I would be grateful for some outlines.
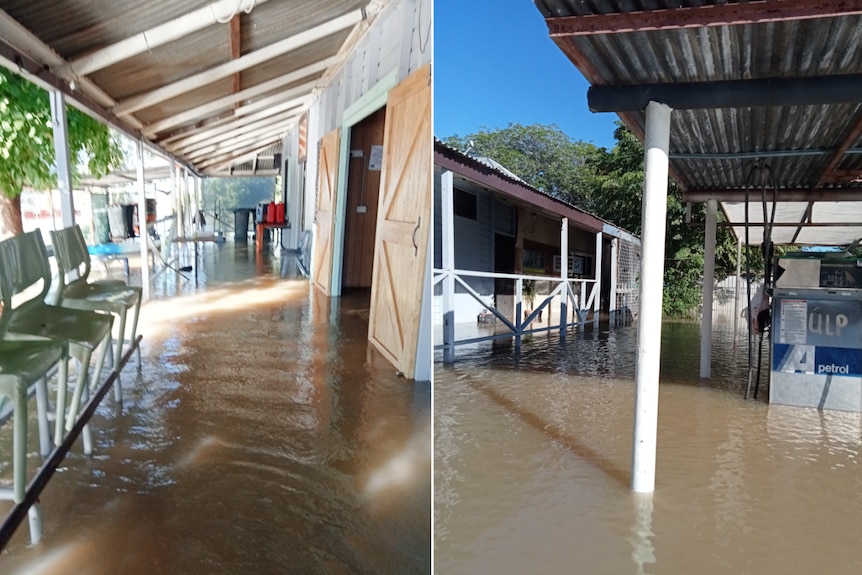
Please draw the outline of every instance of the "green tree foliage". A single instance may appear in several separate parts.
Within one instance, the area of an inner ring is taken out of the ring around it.
[[[0,68],[0,193],[0,210],[6,232],[14,234],[22,232],[19,196],[26,185],[37,190],[47,190],[57,186],[51,113],[48,93],[20,76]],[[70,153],[89,174],[103,175],[122,163],[122,152],[108,127],[74,108],[67,107]]]
[[[510,124],[506,129],[495,131],[483,129],[474,135],[449,137],[445,143],[465,151],[471,144],[475,155],[491,157],[533,186],[573,203],[637,235],[641,235],[644,147],[620,121],[614,133],[616,144],[612,149],[599,148],[584,142],[573,141],[555,126]],[[704,205],[693,205],[689,220],[678,188],[671,180],[668,191],[664,307],[666,317],[682,317],[690,315],[701,303],[705,209]],[[716,278],[721,279],[736,271],[736,243],[729,228],[717,227]],[[751,269],[762,272],[762,259],[755,248]]]
[[[534,187],[550,194],[578,205],[588,205],[590,197],[586,192],[585,179],[589,170],[588,162],[598,151],[594,145],[580,141],[574,141],[555,125],[533,125],[525,126],[511,122],[507,128],[493,131],[482,127],[479,132],[463,137],[455,135],[444,140],[448,145],[472,155],[488,157],[495,160]]]
[[[208,216],[212,215],[223,223],[232,228],[234,224],[233,210],[237,208],[255,208],[259,202],[271,202],[275,196],[280,198],[278,178],[272,177],[211,177],[203,180],[202,195],[204,208]]]
[[[682,317],[690,315],[701,303],[702,275],[704,264],[704,238],[705,204],[691,205],[690,221],[687,221],[686,208],[677,185],[670,180],[668,190],[665,255],[664,314],[669,317]],[[592,187],[594,213],[641,236],[641,225],[644,151],[643,144],[619,121],[614,134],[616,145],[609,151],[602,149],[596,157],[592,172],[595,178]],[[721,279],[736,271],[736,243],[729,228],[718,227],[716,235],[716,278]],[[719,222],[724,221],[723,215],[719,213]]]

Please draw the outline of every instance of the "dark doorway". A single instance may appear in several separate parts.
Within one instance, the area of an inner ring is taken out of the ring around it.
[[[499,273],[514,273],[515,269],[515,238],[504,234],[495,233],[494,256],[494,272]],[[495,296],[500,295],[514,295],[514,281],[509,279],[495,279]]]
[[[349,136],[350,140],[347,180],[342,280],[342,288],[361,288],[366,289],[371,287],[374,249],[375,245],[378,201],[381,171],[381,164],[385,119],[385,106],[351,128]]]

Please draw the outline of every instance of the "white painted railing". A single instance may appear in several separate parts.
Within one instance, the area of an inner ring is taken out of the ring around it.
[[[448,285],[452,291],[456,283],[509,330],[489,335],[457,340],[454,333],[454,293],[442,298],[444,303],[442,311],[443,323],[443,343],[434,347],[443,350],[445,363],[454,362],[454,346],[511,337],[515,337],[515,347],[520,347],[522,335],[559,329],[561,339],[565,339],[567,328],[585,324],[589,311],[594,309],[594,315],[590,322],[599,322],[599,282],[594,279],[581,279],[488,272],[455,269],[451,270],[434,269],[433,285],[443,284],[444,293]],[[513,320],[491,304],[469,284],[466,278],[506,279],[515,281]],[[524,285],[525,281],[540,282],[553,286],[548,294],[536,295],[532,305],[539,302],[524,318]],[[534,323],[559,295],[560,316],[558,324],[551,325],[550,317],[547,326],[533,327]],[[569,303],[574,311],[573,318],[569,321]]]

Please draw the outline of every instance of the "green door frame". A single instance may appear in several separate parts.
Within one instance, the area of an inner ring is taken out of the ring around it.
[[[352,127],[386,105],[389,91],[398,83],[397,68],[385,76],[366,93],[344,111],[342,119],[338,161],[338,168],[335,210],[333,216],[334,233],[332,249],[332,262],[331,293],[333,297],[342,295],[342,276],[346,211],[347,174],[348,172],[350,132]]]

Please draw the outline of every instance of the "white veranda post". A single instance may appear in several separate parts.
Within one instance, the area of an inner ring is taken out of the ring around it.
[[[445,271],[446,276],[443,281],[442,307],[443,311],[443,332],[444,354],[444,363],[454,363],[455,358],[454,297],[455,282],[454,273],[454,243],[453,208],[454,180],[452,171],[444,171],[441,177],[441,224],[442,236],[441,240],[442,254],[442,266]]]
[[[717,202],[714,198],[707,201],[704,247],[704,269],[702,295],[702,313],[701,336],[700,365],[700,378],[711,378],[711,346],[713,315],[712,310],[713,306],[716,235]]]
[[[654,492],[661,341],[662,301],[666,223],[668,175],[668,159],[671,107],[651,101],[646,107],[645,162],[645,175],[642,212],[642,253],[637,340],[636,391],[633,438],[632,489],[636,492]]]
[[[141,265],[141,275],[142,297],[145,302],[150,299],[150,275],[147,238],[147,219],[144,166],[144,145],[139,139],[136,143],[136,160],[138,203],[138,214],[139,234]]]
[[[566,333],[566,327],[568,315],[567,304],[568,288],[565,286],[568,281],[568,256],[569,252],[568,247],[568,218],[564,217],[561,223],[561,248],[560,277],[564,288],[561,293],[560,306],[560,319],[559,334],[561,341],[565,341]]]
[[[72,178],[67,120],[64,94],[57,90],[50,90],[49,92],[54,140],[58,189],[61,201],[61,214],[63,227],[69,227],[75,225],[72,185]]]

